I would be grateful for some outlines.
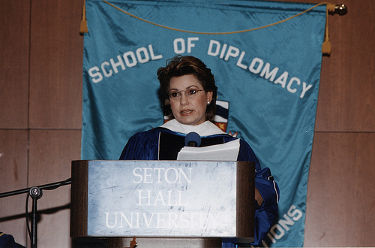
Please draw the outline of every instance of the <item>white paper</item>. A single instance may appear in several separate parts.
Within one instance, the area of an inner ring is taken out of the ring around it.
[[[203,160],[226,161],[237,161],[238,154],[240,145],[239,139],[238,139],[222,144],[203,147],[190,147],[186,146],[181,149],[177,156],[177,160]]]

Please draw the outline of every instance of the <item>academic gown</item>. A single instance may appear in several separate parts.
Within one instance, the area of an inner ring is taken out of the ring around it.
[[[261,169],[259,162],[249,144],[243,140],[231,136],[223,132],[215,125],[208,121],[196,126],[184,125],[178,122],[174,119],[161,126],[144,132],[140,132],[131,137],[124,148],[119,160],[176,160],[178,152],[184,147],[186,134],[190,132],[197,132],[201,137],[201,147],[206,146],[225,143],[236,140],[239,142],[237,161],[249,161],[255,163],[255,186],[259,191],[263,199],[261,207],[255,202],[256,207],[255,214],[255,227],[254,242],[250,245],[257,246],[262,246],[262,240],[266,238],[267,233],[271,227],[278,220],[278,209],[279,189],[273,178],[269,169],[265,168]],[[223,239],[222,247],[235,247],[234,243],[235,239]]]

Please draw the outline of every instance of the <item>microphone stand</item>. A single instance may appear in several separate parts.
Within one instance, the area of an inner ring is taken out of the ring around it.
[[[31,235],[31,247],[33,248],[37,248],[37,200],[41,198],[43,194],[41,190],[50,190],[55,189],[61,186],[71,184],[71,178],[70,178],[63,181],[56,182],[43,185],[26,188],[8,192],[2,193],[0,193],[0,198],[16,195],[26,193],[32,198],[32,214]],[[26,216],[28,216],[28,213],[26,213]]]

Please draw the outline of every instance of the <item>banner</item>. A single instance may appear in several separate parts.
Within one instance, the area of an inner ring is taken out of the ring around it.
[[[236,132],[251,145],[262,166],[270,168],[280,188],[279,222],[271,228],[268,236],[271,246],[303,246],[307,183],[312,146],[321,66],[321,46],[323,41],[325,25],[325,6],[319,6],[294,18],[290,18],[313,6],[308,4],[255,1],[131,1],[116,0],[107,2],[99,0],[86,0],[86,11],[89,32],[84,36],[82,159],[117,160],[128,139],[137,132],[147,130],[162,124],[163,118],[157,93],[159,86],[156,73],[158,68],[166,65],[167,60],[177,55],[190,55],[198,57],[213,71],[218,89],[218,99],[228,105],[227,131]]]

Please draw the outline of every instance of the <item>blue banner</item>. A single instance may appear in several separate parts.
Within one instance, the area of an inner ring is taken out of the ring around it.
[[[82,159],[117,160],[129,137],[137,132],[147,130],[162,124],[163,118],[157,93],[159,86],[156,74],[158,68],[166,65],[166,61],[176,55],[192,55],[198,57],[213,71],[218,89],[218,99],[229,103],[227,131],[236,132],[251,145],[263,167],[269,167],[280,187],[279,222],[272,227],[268,235],[272,246],[303,246],[306,199],[309,166],[312,148],[321,63],[321,49],[325,27],[325,6],[320,6],[288,20],[284,20],[312,7],[308,4],[255,1],[130,1],[116,0],[108,2],[97,0],[86,0],[86,11],[89,32],[84,36]]]

